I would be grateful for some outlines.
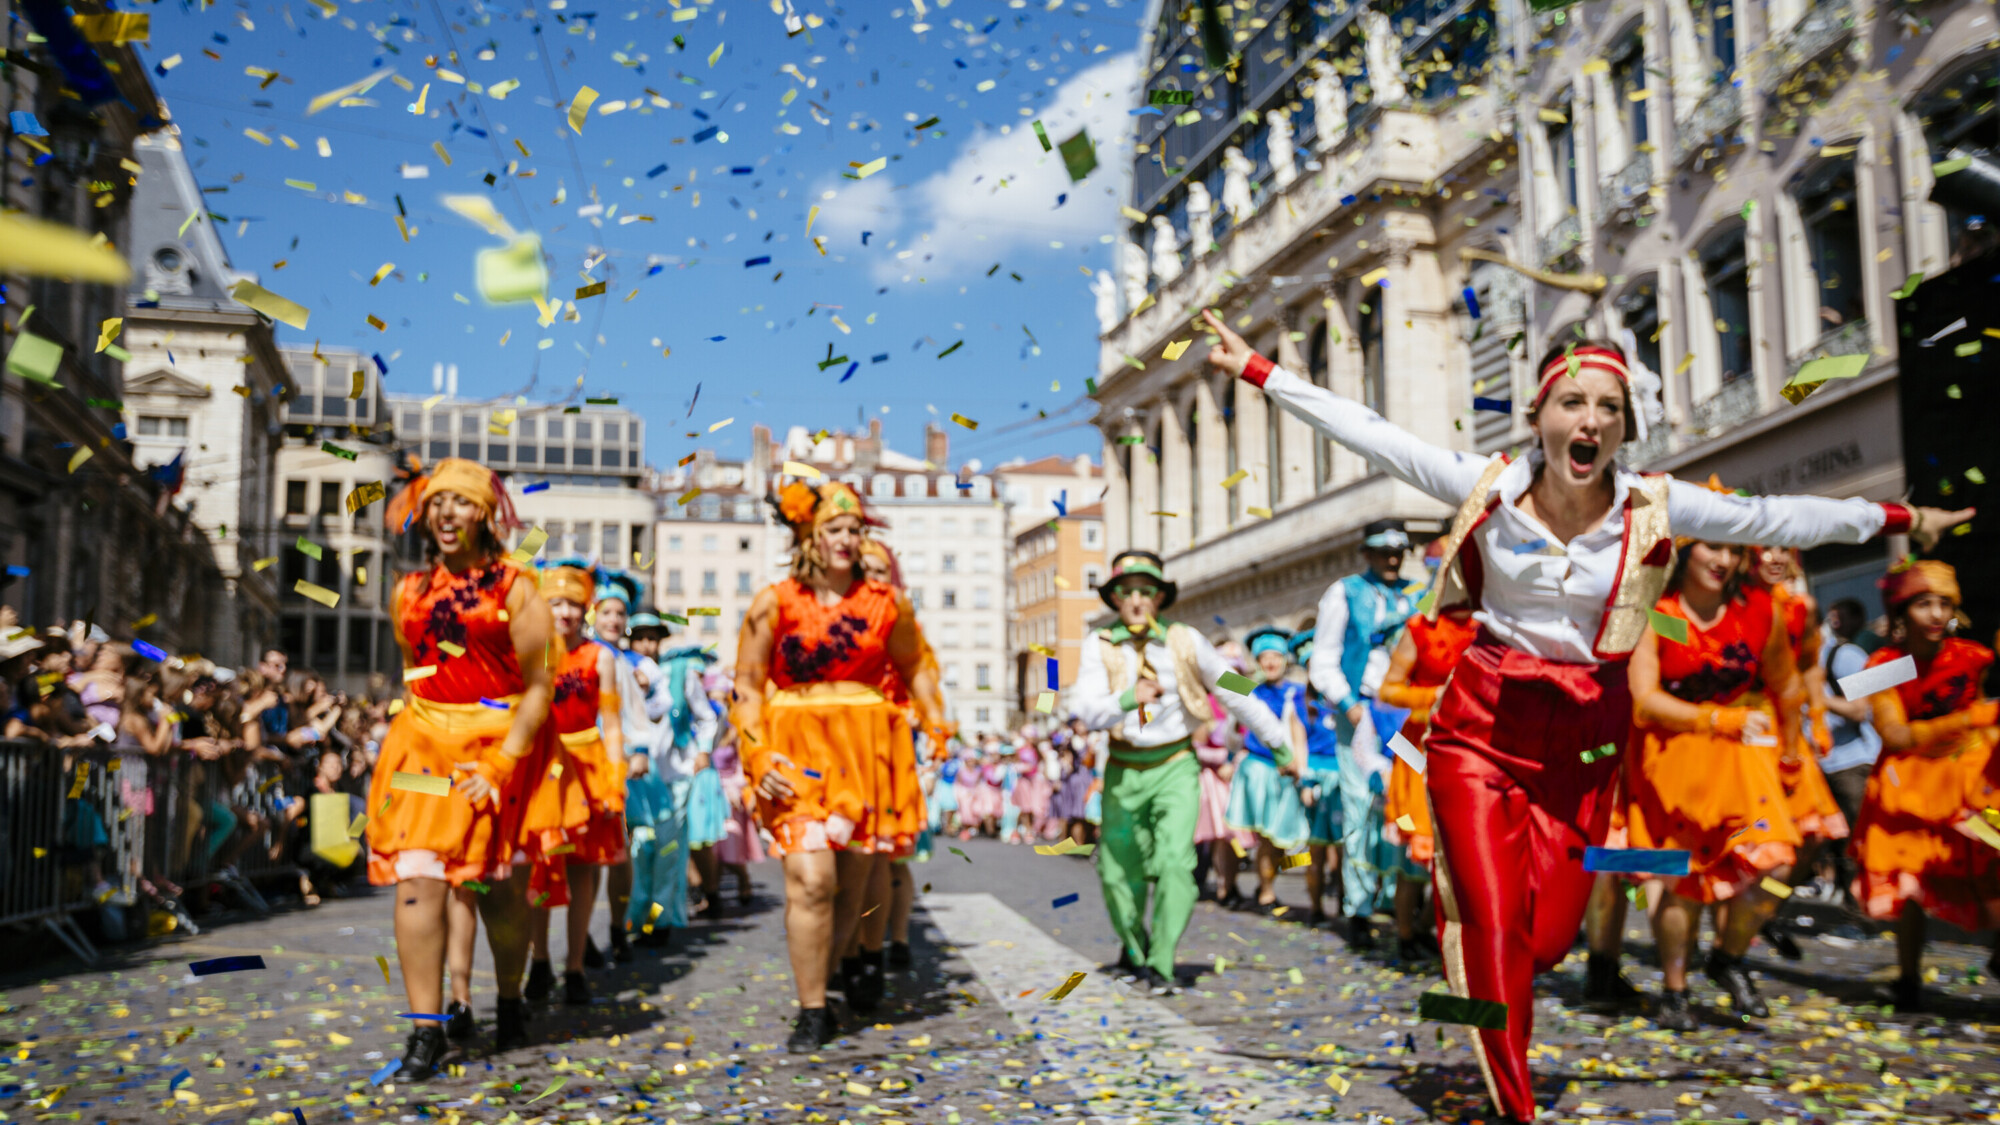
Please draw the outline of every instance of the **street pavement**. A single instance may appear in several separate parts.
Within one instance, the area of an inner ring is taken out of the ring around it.
[[[862,1122],[1052,1122],[1477,1121],[1487,1114],[1465,1028],[1418,1021],[1416,997],[1440,983],[1432,970],[1355,956],[1338,936],[1305,927],[1302,879],[1279,879],[1287,917],[1272,919],[1201,905],[1180,951],[1184,973],[1200,974],[1180,996],[1143,996],[1101,970],[1117,956],[1089,860],[979,841],[940,841],[930,861],[912,867],[923,892],[912,930],[916,969],[892,976],[889,1001],[830,1048],[803,1059],[782,1052],[793,1012],[776,865],[753,868],[759,891],[750,906],[680,934],[672,948],[591,974],[598,999],[588,1010],[545,1009],[534,1022],[535,1046],[492,1056],[476,1043],[445,1077],[419,1085],[370,1080],[398,1058],[407,1028],[400,978],[386,985],[379,955],[396,971],[386,893],[349,898],[149,945],[91,970],[70,962],[10,967],[0,1018],[0,1112],[7,1121],[160,1122]],[[1851,927],[1804,941],[1805,959],[1793,964],[1753,951],[1774,1016],[1749,1023],[1732,1018],[1704,979],[1693,983],[1708,1026],[1689,1036],[1658,1032],[1637,1012],[1606,1016],[1581,1007],[1581,953],[1539,981],[1537,1093],[1557,1118],[1575,1121],[2000,1121],[2000,1023],[1986,1024],[2000,1004],[1980,947],[1934,944],[1931,1014],[1897,1015],[1883,1008],[1876,986],[1894,972],[1891,941]],[[266,969],[193,978],[189,961],[260,954]],[[1634,926],[1626,960],[1633,981],[1656,991],[1650,946]],[[491,977],[483,948],[475,974],[476,1010],[490,1027]],[[1060,1002],[1045,998],[1075,971],[1089,974]]]

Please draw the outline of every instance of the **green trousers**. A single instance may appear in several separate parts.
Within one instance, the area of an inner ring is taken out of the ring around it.
[[[1103,792],[1102,832],[1096,854],[1104,899],[1111,923],[1133,963],[1148,966],[1171,979],[1174,969],[1176,948],[1192,914],[1198,893],[1193,871],[1199,794],[1199,765],[1191,752],[1173,761],[1147,770],[1126,768],[1114,762],[1107,767]],[[1153,884],[1153,908],[1150,928],[1145,919],[1148,883]]]

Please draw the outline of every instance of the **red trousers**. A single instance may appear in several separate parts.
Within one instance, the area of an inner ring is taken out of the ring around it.
[[[1434,715],[1426,741],[1428,790],[1436,832],[1435,896],[1447,981],[1456,995],[1507,1004],[1508,1027],[1474,1032],[1474,1048],[1497,1110],[1519,1121],[1536,1116],[1526,1054],[1533,1025],[1533,975],[1559,963],[1573,944],[1594,879],[1581,865],[1585,845],[1604,842],[1615,797],[1618,757],[1583,763],[1582,753],[1612,743],[1624,747],[1633,715],[1625,664],[1581,665],[1550,662],[1506,648],[1483,634],[1457,665]]]

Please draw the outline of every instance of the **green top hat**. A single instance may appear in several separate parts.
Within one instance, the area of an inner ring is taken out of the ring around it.
[[[1113,557],[1110,577],[1099,585],[1100,600],[1115,611],[1118,607],[1113,595],[1122,584],[1145,583],[1156,587],[1160,592],[1159,611],[1163,612],[1173,604],[1177,597],[1177,585],[1165,578],[1161,559],[1150,551],[1126,550]]]

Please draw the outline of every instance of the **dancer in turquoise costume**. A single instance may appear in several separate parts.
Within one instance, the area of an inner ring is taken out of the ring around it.
[[[1275,883],[1284,855],[1306,844],[1310,825],[1300,796],[1298,772],[1305,766],[1301,760],[1282,767],[1274,758],[1274,750],[1252,730],[1244,730],[1243,755],[1231,780],[1226,822],[1231,830],[1255,832],[1259,840],[1255,860],[1258,882],[1256,908],[1265,914],[1277,907]],[[1268,626],[1252,631],[1244,641],[1261,679],[1251,693],[1287,726],[1291,745],[1304,745],[1304,730],[1297,722],[1304,711],[1304,685],[1285,679],[1290,667],[1287,630]]]
[[[662,654],[655,662],[659,672],[647,697],[647,714],[656,723],[647,776],[640,783],[644,797],[628,783],[627,819],[634,827],[635,888],[626,918],[635,929],[651,925],[651,935],[661,937],[661,927],[683,928],[688,924],[689,815],[695,776],[708,766],[718,720],[702,686],[701,673],[705,665],[700,648],[688,645]],[[647,838],[643,847],[638,840],[642,827]]]

